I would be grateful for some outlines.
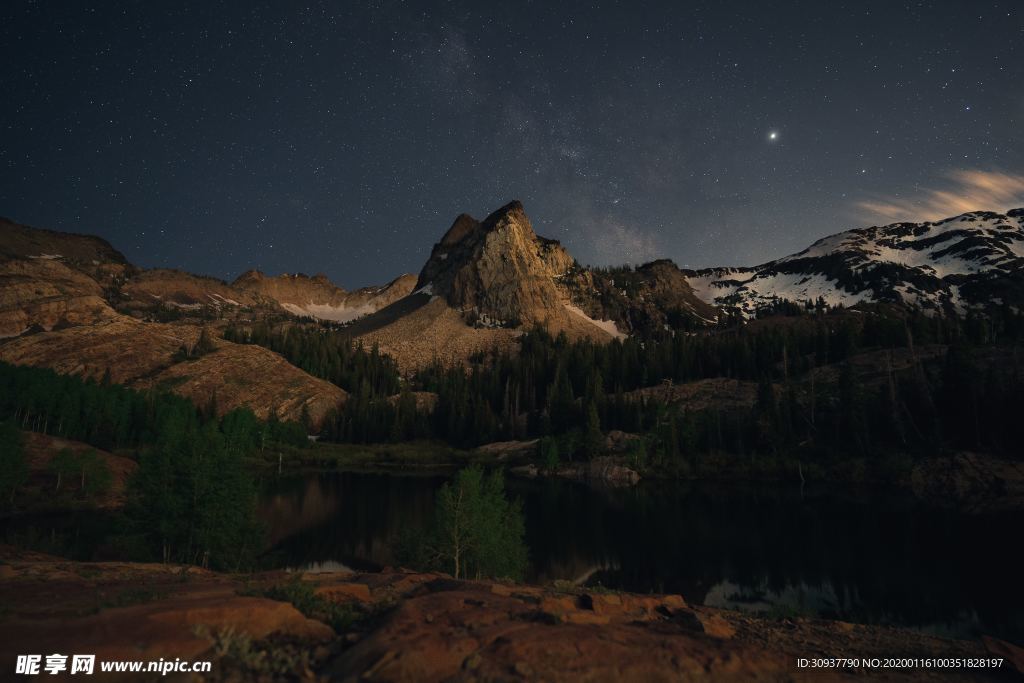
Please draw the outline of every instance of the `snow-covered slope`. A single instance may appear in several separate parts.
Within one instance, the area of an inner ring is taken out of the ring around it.
[[[292,314],[302,317],[312,317],[328,321],[347,323],[375,312],[410,293],[416,281],[415,275],[403,275],[382,286],[364,288],[350,292],[336,286],[323,273],[312,277],[299,273],[271,277],[255,270],[244,273],[232,285],[242,291],[258,293],[275,301]]]
[[[889,301],[916,305],[925,309],[964,312],[969,309],[1004,304],[1024,309],[1024,209],[1015,209],[1003,214],[991,212],[973,212],[935,222],[903,223],[850,230],[821,239],[799,253],[752,268],[721,268],[685,272],[695,293],[708,303],[738,307],[748,314],[778,298],[796,302],[824,300],[827,304],[848,306],[863,301]]]

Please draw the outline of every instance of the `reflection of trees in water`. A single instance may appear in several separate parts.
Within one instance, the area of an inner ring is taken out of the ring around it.
[[[266,541],[269,546],[275,545],[282,540],[302,531],[332,518],[336,515],[340,504],[330,480],[320,477],[296,477],[288,481],[280,492],[263,497],[259,511],[259,517],[266,529]]]
[[[289,566],[301,566],[335,560],[357,568],[367,568],[392,564],[394,543],[403,530],[425,528],[433,513],[434,492],[445,479],[441,477],[409,476],[363,473],[324,473],[299,477],[297,481],[282,482],[280,489],[265,497],[262,512],[275,528],[293,530],[279,536],[271,552],[275,562]],[[312,495],[312,502],[304,500],[307,495]]]
[[[908,498],[871,494],[828,493],[800,496],[798,488],[780,484],[750,486],[645,482],[631,489],[599,490],[572,481],[507,479],[509,494],[523,498],[533,580],[578,579],[590,573],[590,583],[628,590],[678,593],[698,604],[721,582],[780,596],[792,595],[795,589],[822,596],[815,605],[834,595],[836,617],[859,621],[898,622],[915,625],[955,620],[976,611],[986,628],[1007,637],[1024,635],[1024,590],[1004,549],[1024,520],[1024,515],[967,516],[925,508]],[[443,478],[334,473],[313,478],[319,489],[308,489],[310,478],[276,490],[269,507],[276,515],[297,516],[300,521],[286,520],[279,529],[292,524],[296,530],[276,546],[288,565],[335,560],[384,565],[393,562],[391,545],[403,528],[424,529],[433,513],[433,495]],[[299,498],[284,505],[276,496]]]

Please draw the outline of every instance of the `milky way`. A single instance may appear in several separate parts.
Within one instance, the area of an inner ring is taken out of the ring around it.
[[[561,240],[584,263],[639,262],[663,255],[689,267],[757,263],[798,250],[826,233],[935,207],[935,197],[978,190],[978,177],[1024,178],[1024,9],[1016,2],[819,2],[608,3],[366,3],[113,3],[5,2],[0,10],[0,55],[5,98],[0,156],[0,214],[30,225],[101,234],[141,265],[178,267],[231,279],[243,270],[323,272],[347,287],[382,281],[422,266],[431,245],[462,210],[480,216],[516,197],[523,200],[538,232]]]

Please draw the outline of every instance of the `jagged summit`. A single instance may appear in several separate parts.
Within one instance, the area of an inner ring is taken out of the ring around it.
[[[455,220],[452,225],[442,238],[440,245],[450,246],[456,244],[469,234],[480,228],[480,222],[468,214],[462,212]]]
[[[557,241],[538,238],[520,201],[511,201],[480,222],[466,214],[460,215],[434,248],[418,279],[417,289],[441,297],[472,321],[482,320],[505,327],[543,323],[554,315],[563,315],[569,295],[556,281],[574,266],[574,260]]]
[[[439,247],[450,247],[462,241],[472,235],[489,231],[501,225],[502,220],[512,216],[517,220],[524,222],[532,233],[532,228],[526,215],[522,202],[516,199],[512,201],[493,212],[482,221],[480,221],[465,212],[459,215],[437,245],[435,245],[435,250]]]
[[[413,294],[352,325],[352,335],[396,358],[403,369],[416,369],[437,360],[459,363],[479,353],[499,349],[513,349],[517,336],[537,324],[556,334],[564,332],[571,338],[589,338],[606,342],[623,334],[611,320],[596,319],[573,302],[578,291],[594,289],[590,272],[582,269],[557,241],[537,237],[520,201],[512,201],[480,221],[467,214],[459,215],[434,247],[417,280]]]

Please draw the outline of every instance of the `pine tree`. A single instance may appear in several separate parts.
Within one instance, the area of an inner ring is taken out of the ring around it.
[[[592,400],[587,407],[587,419],[584,432],[583,443],[583,453],[586,458],[591,459],[598,456],[604,451],[604,436],[601,430],[601,426],[596,403]]]

